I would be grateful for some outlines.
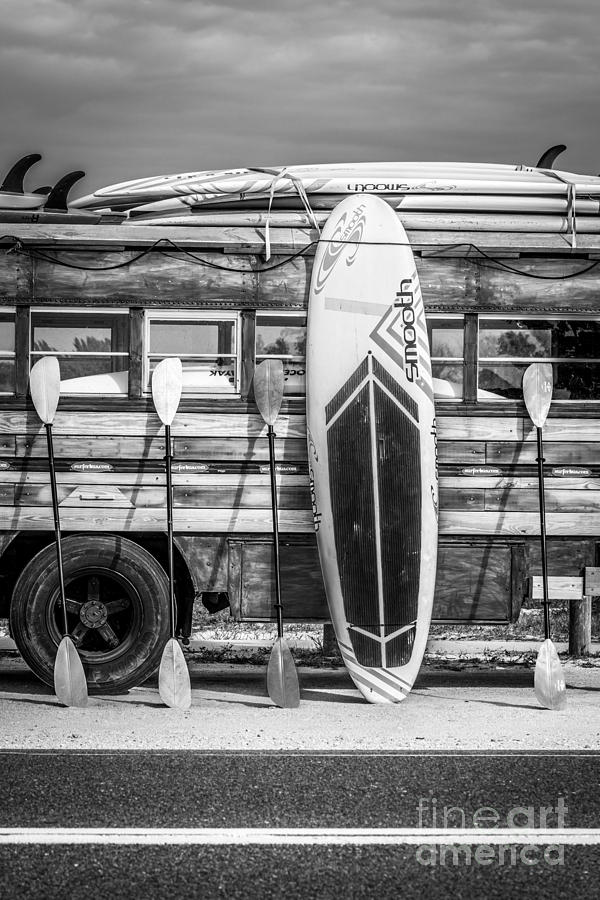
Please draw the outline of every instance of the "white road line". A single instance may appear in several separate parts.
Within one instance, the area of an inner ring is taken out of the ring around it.
[[[341,828],[224,828],[220,829],[200,828],[78,828],[0,828],[0,845],[50,845],[59,844],[82,845],[282,845],[472,845],[562,845],[600,845],[600,828],[536,829],[453,829],[369,828],[365,829]]]

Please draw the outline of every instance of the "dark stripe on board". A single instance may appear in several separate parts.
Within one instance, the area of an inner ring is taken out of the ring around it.
[[[351,395],[368,375],[368,356],[363,361],[338,392],[326,406],[326,421],[327,425]]]
[[[374,356],[372,361],[373,367],[373,374],[377,379],[398,401],[415,421],[419,421],[418,405],[398,383],[390,375],[379,363]]]

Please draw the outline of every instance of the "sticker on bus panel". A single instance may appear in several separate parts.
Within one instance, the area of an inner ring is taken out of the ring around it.
[[[83,462],[79,462],[77,463],[73,463],[70,467],[70,471],[83,472],[92,472],[97,473],[106,472],[110,472],[114,470],[114,466],[109,463]]]
[[[295,465],[275,464],[275,472],[282,474],[297,474],[299,471],[299,467]],[[259,469],[260,474],[268,474],[270,471],[270,467],[267,465],[261,465]]]
[[[206,464],[194,463],[181,463],[172,463],[172,471],[179,473],[189,473],[208,472],[210,467]]]

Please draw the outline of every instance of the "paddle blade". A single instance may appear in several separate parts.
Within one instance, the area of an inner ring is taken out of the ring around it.
[[[183,652],[176,638],[171,638],[166,644],[161,661],[159,672],[159,694],[164,703],[169,707],[183,710],[191,707],[191,686],[189,672]]]
[[[60,396],[60,369],[58,361],[55,357],[42,357],[32,368],[30,374],[30,392],[34,406],[39,417],[44,424],[52,424]]]
[[[298,708],[300,701],[300,693],[298,676],[294,660],[288,646],[282,638],[278,638],[275,642],[269,659],[267,671],[267,688],[269,696],[275,705],[282,708]]]
[[[170,426],[175,416],[180,401],[182,390],[182,364],[180,358],[166,358],[157,365],[152,374],[152,396],[156,411],[163,424]]]
[[[535,696],[542,707],[553,710],[561,710],[565,708],[567,703],[566,687],[562,665],[554,645],[550,639],[546,639],[542,644],[537,658],[534,679]]]
[[[522,385],[524,400],[529,416],[536,427],[543,428],[551,404],[553,391],[553,376],[552,365],[548,363],[534,363],[529,366],[524,373]]]
[[[54,669],[54,685],[57,698],[65,707],[86,707],[88,703],[88,695],[86,678],[82,663],[78,653],[71,638],[67,635],[62,640],[58,648]]]
[[[273,426],[278,416],[282,401],[284,388],[284,382],[283,365],[281,359],[266,359],[257,366],[254,375],[254,389],[255,401],[264,420],[267,424]]]

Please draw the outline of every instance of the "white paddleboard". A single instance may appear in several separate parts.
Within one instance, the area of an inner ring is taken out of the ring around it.
[[[434,594],[437,551],[437,470],[432,376],[423,303],[412,252],[398,216],[379,197],[365,196],[344,199],[329,216],[316,252],[310,288],[307,348],[307,410],[309,465],[317,541],[331,617],[344,661],[357,687],[370,703],[390,703],[404,700],[414,683],[426,646]]]
[[[401,185],[399,193],[414,192],[434,193],[441,191],[496,193],[553,193],[553,184],[557,194],[565,193],[567,183],[577,183],[582,191],[600,191],[600,178],[521,166],[468,163],[388,162],[278,167],[271,169],[234,169],[211,172],[186,173],[148,178],[107,186],[73,202],[73,207],[92,208],[98,204],[114,206],[146,202],[195,193],[218,196],[224,194],[268,192],[275,185],[277,193],[295,193],[292,178],[301,181],[308,192],[348,193],[363,190],[377,193],[398,191],[380,185]]]

